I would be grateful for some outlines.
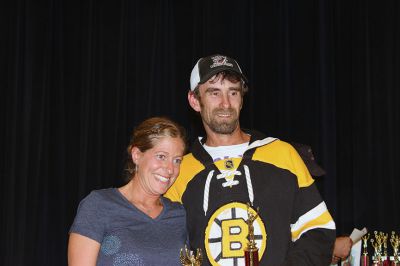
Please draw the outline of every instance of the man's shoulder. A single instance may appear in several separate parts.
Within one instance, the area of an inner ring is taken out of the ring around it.
[[[297,153],[296,152],[292,145],[287,142],[286,142],[274,137],[266,137],[262,138],[252,138],[251,142],[249,144],[250,148],[252,148],[256,149],[256,153],[258,153],[264,155],[271,155],[275,157],[279,155],[280,156],[285,156],[283,157],[290,156],[293,152]]]
[[[287,142],[280,140],[276,140],[266,145],[258,147],[255,151],[252,157],[253,160],[271,164],[281,169],[285,169],[297,176],[299,186],[302,187],[308,186],[312,184],[313,180],[308,171],[301,158],[293,146]]]
[[[205,168],[204,164],[193,155],[193,153],[187,153],[183,158],[180,169],[180,176],[189,176],[192,174],[190,173],[195,173],[199,172]]]

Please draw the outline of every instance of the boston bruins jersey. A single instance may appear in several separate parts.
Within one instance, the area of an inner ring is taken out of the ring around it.
[[[260,265],[329,265],[335,236],[335,224],[319,194],[312,178],[300,157],[290,144],[273,138],[268,138],[257,132],[245,132],[251,135],[249,146],[242,156],[233,158],[229,157],[214,161],[204,149],[200,140],[194,143],[190,153],[185,156],[181,165],[180,175],[165,196],[184,205],[187,212],[187,222],[191,249],[201,248],[204,255],[203,265],[244,265],[244,249],[247,245],[248,227],[246,223],[249,211],[258,215],[253,224],[255,241],[259,250]]]

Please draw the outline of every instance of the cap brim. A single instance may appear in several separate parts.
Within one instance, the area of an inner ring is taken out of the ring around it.
[[[246,83],[248,83],[247,79],[243,74],[238,71],[235,70],[230,67],[222,66],[218,67],[217,67],[209,72],[203,76],[201,80],[197,83],[202,84],[203,84],[206,82],[215,75],[219,73],[224,71],[234,73],[240,76],[242,80]]]
[[[311,175],[312,176],[317,177],[324,176],[326,174],[325,170],[320,167],[315,161],[313,161],[307,160],[309,161],[305,161],[305,163]]]
[[[295,148],[298,153],[305,164],[311,176],[317,177],[322,176],[326,174],[325,170],[316,162],[310,146],[303,144],[293,142],[289,143]]]

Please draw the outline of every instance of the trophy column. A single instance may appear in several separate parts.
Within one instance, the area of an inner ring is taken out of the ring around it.
[[[248,206],[247,210],[248,216],[248,220],[247,218],[246,222],[248,226],[248,241],[247,246],[244,251],[245,257],[245,265],[248,266],[258,266],[259,264],[258,248],[257,248],[254,235],[254,228],[253,223],[256,219],[258,216],[259,208],[257,208],[257,213],[254,215],[250,210],[250,205],[248,202],[247,206]]]
[[[245,250],[245,265],[248,266],[257,266],[259,265],[258,252],[258,248],[255,246],[253,246],[249,243]]]

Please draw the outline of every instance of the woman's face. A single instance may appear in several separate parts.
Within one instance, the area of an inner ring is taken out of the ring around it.
[[[165,193],[170,186],[172,185],[179,173],[181,163],[184,151],[184,142],[179,138],[174,138],[166,136],[167,137],[162,137],[155,141],[154,147],[142,153],[138,148],[134,147],[131,153],[133,161],[137,164],[137,171],[135,176],[138,180],[141,187],[145,193],[154,196],[159,196]]]

